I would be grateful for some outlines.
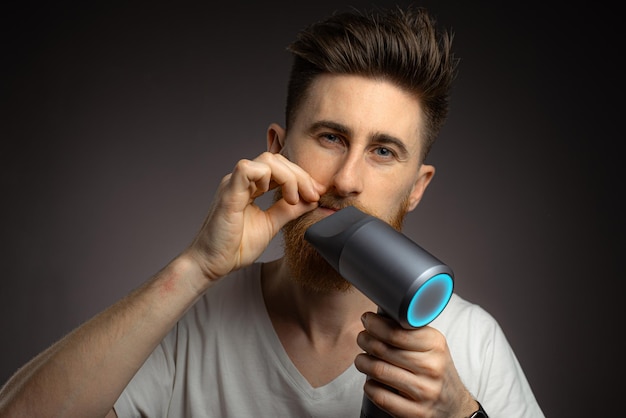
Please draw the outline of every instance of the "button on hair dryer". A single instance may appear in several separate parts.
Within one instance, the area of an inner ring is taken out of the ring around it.
[[[350,206],[338,211],[309,227],[303,236],[337,272],[376,304],[380,312],[395,320],[404,328],[411,329],[425,326],[436,318],[446,306],[453,293],[453,273],[450,268],[407,237],[379,218],[366,214],[354,207]],[[361,418],[385,418],[391,416],[379,409],[364,395],[361,413]]]

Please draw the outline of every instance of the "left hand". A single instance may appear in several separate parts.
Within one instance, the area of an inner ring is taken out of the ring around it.
[[[355,365],[358,370],[369,376],[364,387],[365,393],[373,403],[395,417],[446,417],[469,417],[476,409],[477,404],[460,379],[449,350],[445,337],[437,330],[429,326],[409,330],[403,328],[393,320],[383,315],[367,312],[362,318],[365,329],[357,336],[357,343],[366,352],[356,356]]]

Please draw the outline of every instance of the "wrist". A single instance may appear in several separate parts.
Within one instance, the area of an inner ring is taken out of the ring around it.
[[[469,415],[469,418],[488,418],[488,416],[486,412],[480,403],[476,400],[473,401],[476,405],[476,406],[473,413]]]
[[[212,282],[211,278],[207,278],[203,270],[194,258],[188,254],[184,253],[174,259],[157,275],[163,292],[170,293],[168,292],[184,293],[190,293],[188,297],[195,298],[203,294],[208,288]]]

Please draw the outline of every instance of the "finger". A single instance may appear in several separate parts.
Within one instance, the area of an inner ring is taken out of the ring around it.
[[[225,176],[224,187],[224,193],[227,198],[229,194],[234,198],[239,197],[243,199],[236,199],[243,207],[247,206],[252,198],[266,192],[270,189],[270,183],[272,174],[271,169],[268,165],[252,160],[243,159],[238,161],[230,176]]]
[[[377,391],[379,396],[389,396],[389,394],[380,393],[383,389],[399,396],[416,401],[427,399],[435,392],[434,381],[428,377],[417,375],[408,370],[389,363],[366,353],[361,353],[355,359],[355,367],[360,371],[369,377],[367,384],[370,388],[372,396]]]
[[[307,202],[301,199],[296,204],[292,205],[281,199],[276,202],[266,210],[266,212],[273,223],[273,226],[276,231],[280,230],[286,223],[318,207],[318,202]]]
[[[296,204],[302,199],[308,202],[315,202],[319,200],[320,193],[323,188],[303,169],[280,154],[275,154],[267,152],[260,155],[257,160],[266,164],[271,168],[271,189],[275,186],[281,187],[283,198],[287,203]]]
[[[379,408],[396,417],[418,417],[431,416],[426,414],[431,412],[427,406],[428,404],[412,398],[408,398],[402,394],[373,379],[368,379],[363,388],[365,395]]]
[[[437,350],[415,351],[409,350],[405,348],[400,348],[379,339],[367,331],[363,331],[357,335],[357,344],[371,357],[383,362],[383,364],[375,363],[381,368],[385,364],[392,365],[415,374],[419,374],[433,378],[437,375],[437,371],[444,361],[444,357],[436,355]]]
[[[433,341],[438,338],[439,331],[429,326],[412,329],[405,329],[392,319],[384,315],[367,312],[362,316],[362,320],[365,330],[375,338],[388,344],[395,347],[411,351],[424,352],[429,351],[432,347]]]
[[[378,339],[370,334],[366,331],[363,331],[357,335],[357,343],[366,353],[369,357],[380,361],[380,363],[376,362],[369,362],[367,363],[371,368],[372,366],[385,367],[391,365],[413,372],[419,370],[419,363],[425,357],[425,353],[410,351],[396,347]],[[385,373],[385,370],[380,371]]]
[[[226,204],[232,203],[242,210],[249,202],[279,185],[282,189],[285,200],[291,204],[298,204],[301,194],[314,202],[320,199],[311,178],[300,168],[294,165],[288,166],[284,157],[276,158],[271,153],[265,153],[254,160],[242,159],[236,165],[231,175],[225,177],[223,184],[223,193]]]

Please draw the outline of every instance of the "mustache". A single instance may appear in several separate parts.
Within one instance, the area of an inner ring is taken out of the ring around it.
[[[319,206],[337,211],[345,208],[351,206],[353,206],[365,213],[378,217],[378,214],[362,204],[355,198],[348,198],[339,196],[331,192],[321,195],[318,202]]]
[[[380,217],[379,214],[362,204],[354,197],[344,197],[339,195],[332,191],[330,191],[320,196],[317,206],[337,211],[345,208],[351,206],[355,207],[363,212],[373,216]],[[281,188],[277,188],[274,192],[273,198],[275,202],[283,198]],[[308,214],[304,214],[303,217]]]
[[[319,206],[322,207],[334,210],[339,210],[351,206],[355,206],[359,204],[355,199],[345,198],[340,197],[334,194],[327,193],[320,196],[318,203]]]

